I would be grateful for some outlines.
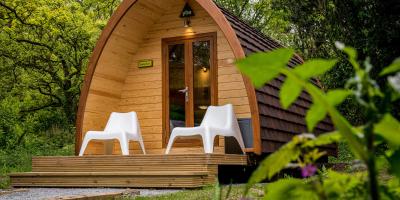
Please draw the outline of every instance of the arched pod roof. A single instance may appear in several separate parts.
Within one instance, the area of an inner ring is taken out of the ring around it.
[[[254,152],[259,153],[264,152],[268,152],[280,144],[289,138],[287,131],[279,130],[275,125],[285,122],[289,122],[289,128],[295,126],[297,132],[305,128],[304,123],[300,123],[298,117],[302,112],[292,112],[293,116],[288,112],[283,115],[292,117],[290,119],[281,119],[287,117],[267,117],[270,111],[279,113],[284,111],[281,109],[276,111],[272,110],[273,106],[269,105],[269,101],[264,102],[267,97],[272,97],[275,92],[279,89],[280,84],[273,90],[268,89],[271,84],[267,85],[262,90],[255,90],[248,79],[244,77],[244,81],[249,101],[253,125],[254,139]],[[210,0],[195,0],[211,16],[222,31],[233,51],[236,58],[242,58],[250,53],[260,51],[267,51],[279,47],[279,44],[263,35],[235,17],[228,12],[220,8]],[[76,143],[76,151],[78,151],[81,143],[83,118],[89,91],[93,76],[98,62],[110,36],[112,35],[118,24],[132,7],[141,0],[124,0],[113,15],[101,35],[97,43],[91,58],[89,64],[81,94],[76,125],[77,132]],[[282,135],[286,135],[277,142],[273,140],[268,140],[269,137],[278,138]],[[271,124],[269,120],[259,120],[262,119],[274,119],[276,123]],[[293,60],[298,63],[302,61],[298,58]],[[274,141],[269,145],[269,141]],[[264,147],[267,143],[269,147]]]
[[[76,142],[76,152],[80,147],[82,136],[82,132],[83,118],[91,82],[98,62],[102,52],[105,47],[108,40],[113,33],[118,24],[132,6],[140,0],[124,0],[122,4],[118,8],[113,15],[102,33],[91,56],[87,72],[85,78],[80,98],[76,126],[77,131]],[[242,58],[246,56],[237,37],[233,29],[226,18],[218,7],[210,0],[195,0],[203,9],[207,11],[221,29],[231,47],[236,58]],[[245,77],[244,79],[245,85],[249,100],[252,118],[254,137],[254,152],[259,153],[261,152],[259,133],[258,107],[255,98],[255,90],[249,81]]]

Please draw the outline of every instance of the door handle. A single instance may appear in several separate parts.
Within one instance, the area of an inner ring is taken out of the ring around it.
[[[188,102],[189,100],[189,92],[188,87],[183,88],[185,89],[177,90],[181,93],[185,93],[185,102]]]
[[[183,88],[185,89],[177,90],[182,93],[187,93],[188,91],[188,87]]]

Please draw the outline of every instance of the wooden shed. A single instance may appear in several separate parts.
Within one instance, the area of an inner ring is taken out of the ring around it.
[[[39,186],[100,186],[171,187],[195,187],[213,183],[218,172],[218,165],[245,165],[247,161],[246,155],[230,155],[237,150],[237,144],[228,138],[218,137],[215,142],[215,154],[209,155],[204,154],[200,138],[179,139],[175,144],[170,155],[163,155],[172,128],[179,126],[194,126],[200,123],[208,106],[232,103],[239,122],[248,154],[260,154],[273,152],[289,140],[296,134],[306,132],[305,113],[311,102],[309,95],[302,93],[299,99],[287,110],[280,107],[278,93],[284,77],[278,78],[260,89],[255,89],[247,78],[241,74],[235,66],[234,61],[255,52],[266,51],[281,47],[278,43],[254,29],[210,0],[124,0],[115,12],[102,33],[91,57],[84,82],[80,99],[76,127],[76,153],[78,153],[85,133],[89,130],[103,130],[111,112],[137,111],[147,155],[142,155],[137,143],[132,142],[130,147],[131,157],[118,156],[120,152],[119,146],[112,143],[90,142],[84,157],[38,157],[33,159],[33,172],[13,175],[12,180],[14,186],[25,186],[29,183]],[[330,120],[324,120],[316,128],[317,133],[333,130]],[[110,172],[122,166],[120,179],[116,179]],[[293,67],[303,61],[295,55],[288,66]],[[181,16],[186,9],[195,14],[188,17]],[[64,182],[49,183],[63,176]],[[188,95],[178,92],[185,88]],[[87,182],[78,181],[84,177]],[[66,176],[63,172],[72,172]],[[139,183],[131,181],[140,179]],[[107,157],[103,154],[114,154]],[[334,148],[328,150],[334,152]]]

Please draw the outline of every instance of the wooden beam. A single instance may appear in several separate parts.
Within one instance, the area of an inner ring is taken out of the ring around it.
[[[120,21],[127,12],[138,0],[124,0],[111,17],[108,23],[102,32],[91,56],[89,62],[88,68],[85,77],[80,96],[78,109],[76,121],[76,127],[75,150],[75,154],[78,156],[82,141],[82,136],[83,118],[85,110],[86,104],[91,82],[95,71],[96,66],[106,44],[112,33]]]

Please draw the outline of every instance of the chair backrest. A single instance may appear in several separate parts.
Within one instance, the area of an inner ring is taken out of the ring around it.
[[[140,129],[139,124],[137,119],[137,115],[135,112],[121,113],[116,112],[112,112],[110,116],[104,131],[107,132],[115,132],[124,131],[131,134],[135,134],[139,133]]]
[[[235,117],[233,112],[233,108],[232,104],[227,104],[223,106],[209,106],[207,109],[206,113],[200,126],[209,126],[221,128],[226,128],[232,126],[232,123]]]

